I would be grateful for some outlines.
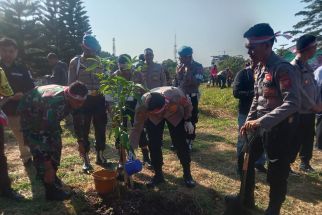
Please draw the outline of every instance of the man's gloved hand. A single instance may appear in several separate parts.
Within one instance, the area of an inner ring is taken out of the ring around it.
[[[85,146],[84,147],[84,142],[82,141],[77,141],[78,145],[78,149],[80,156],[80,157],[84,157],[86,153]]]
[[[194,130],[194,127],[192,123],[187,121],[187,122],[184,123],[184,127],[187,133],[189,134],[193,134]]]

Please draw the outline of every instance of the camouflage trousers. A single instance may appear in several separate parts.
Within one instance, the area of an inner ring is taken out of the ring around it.
[[[33,162],[35,167],[37,171],[38,176],[42,179],[44,178],[45,174],[48,169],[48,161],[56,172],[60,164],[62,145],[61,134],[59,131],[55,132],[33,132],[23,131],[26,144],[29,146],[33,157]]]

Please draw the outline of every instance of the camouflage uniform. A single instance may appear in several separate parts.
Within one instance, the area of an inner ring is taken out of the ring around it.
[[[61,136],[62,130],[60,126],[60,121],[70,113],[71,109],[67,103],[64,94],[65,87],[57,85],[47,85],[36,88],[24,96],[19,106],[18,110],[21,114],[21,125],[25,141],[29,146],[34,160],[34,164],[40,177],[43,178],[46,169],[45,162],[50,160],[56,171],[60,163],[62,145]]]

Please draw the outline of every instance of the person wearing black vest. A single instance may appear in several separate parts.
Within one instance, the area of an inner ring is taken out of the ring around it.
[[[20,152],[20,157],[22,161],[25,165],[31,165],[32,156],[28,147],[25,145],[23,135],[21,131],[20,121],[20,117],[17,113],[17,108],[22,96],[34,88],[35,86],[28,68],[24,65],[17,63],[18,47],[16,43],[13,39],[7,38],[2,38],[0,41],[0,56],[1,58],[0,65],[3,69],[5,73],[9,83],[14,93],[14,95],[9,98],[9,101],[1,108],[8,117],[9,126],[13,133],[18,143]]]
[[[254,95],[254,70],[258,64],[254,62],[246,62],[246,66],[243,70],[239,71],[235,77],[233,87],[233,96],[239,100],[238,107],[238,132],[244,124],[250,109]],[[238,167],[237,171],[240,176],[242,171],[242,166],[244,158],[244,154],[242,150],[244,143],[242,136],[240,134],[238,135],[237,148]],[[256,161],[255,166],[256,170],[260,172],[266,173],[266,168],[264,167],[266,159],[265,158],[265,153]]]

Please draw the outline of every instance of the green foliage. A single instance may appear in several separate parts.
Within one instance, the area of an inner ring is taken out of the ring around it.
[[[231,57],[233,56],[229,56],[223,60],[219,62],[217,67],[219,72],[229,67],[234,75],[239,71],[243,69],[245,65],[245,59],[242,57],[237,56]]]
[[[98,74],[100,81],[100,91],[103,95],[107,95],[111,96],[113,101],[112,110],[112,125],[110,137],[113,133],[115,138],[119,138],[121,144],[125,149],[130,150],[129,136],[127,130],[127,125],[123,125],[124,119],[130,120],[130,116],[125,115],[126,106],[126,102],[129,97],[133,97],[135,99],[140,102],[142,93],[146,91],[146,90],[141,84],[137,84],[132,81],[128,81],[124,78],[120,76],[115,76],[107,74]],[[112,56],[112,57],[108,59],[100,58],[92,58],[87,60],[92,60],[95,62],[85,70],[89,72],[97,67],[102,68],[107,71],[114,71],[110,70],[115,66],[116,61],[116,57]],[[133,68],[133,66],[137,61],[135,56],[133,59],[129,59],[128,68]]]
[[[64,62],[69,62],[73,56],[81,53],[81,49],[80,45],[85,32],[91,33],[91,28],[89,22],[89,18],[81,0],[36,0],[32,1],[26,0],[4,0],[0,2],[0,36],[4,36],[12,38],[16,40],[18,45],[19,53],[18,59],[30,67],[34,76],[41,76],[47,73],[48,67],[46,56],[49,52],[55,52]]]
[[[304,18],[303,19],[293,26],[294,30],[288,32],[294,35],[302,34],[305,33],[309,33],[317,36],[321,36],[322,32],[322,15],[321,17],[322,11],[322,0],[302,0],[301,2],[307,3],[307,5],[303,10],[296,13],[295,16],[301,16]],[[321,37],[317,39],[321,40]]]
[[[29,1],[25,0],[17,1],[8,0],[6,1],[0,1],[0,12],[3,17],[0,21],[0,36],[6,36],[15,39],[18,45],[19,56],[18,57],[18,61],[23,61],[29,68],[33,68],[33,72],[39,72],[44,62],[43,56],[46,51],[43,49],[45,42],[44,34],[42,33],[44,29],[40,22],[40,9],[39,11],[40,1]]]
[[[164,70],[168,72],[170,77],[169,76],[170,80],[174,79],[176,72],[177,62],[174,61],[170,59],[166,59],[168,60],[164,60],[162,63],[162,67],[163,65]]]

